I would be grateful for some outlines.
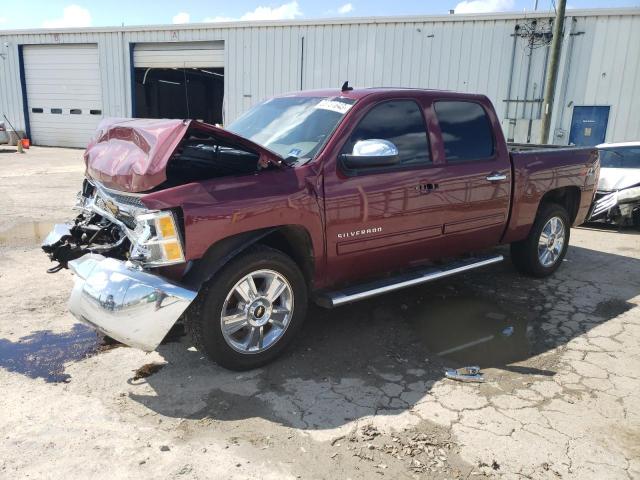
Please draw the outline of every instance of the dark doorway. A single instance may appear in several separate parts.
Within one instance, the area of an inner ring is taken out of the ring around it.
[[[139,118],[188,118],[201,120],[208,123],[219,124],[223,122],[222,111],[224,91],[224,68],[135,68],[135,116]]]

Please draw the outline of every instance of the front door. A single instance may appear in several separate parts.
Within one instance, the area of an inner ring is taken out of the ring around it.
[[[594,146],[605,142],[606,133],[610,108],[609,106],[574,106],[569,141],[569,145],[584,146]]]
[[[428,257],[429,243],[442,237],[443,218],[440,197],[433,194],[434,180],[444,170],[432,162],[422,106],[413,99],[406,98],[380,102],[371,106],[350,133],[342,150],[342,154],[350,154],[357,141],[374,139],[391,141],[398,149],[399,161],[396,165],[348,167],[340,160],[334,163],[335,171],[325,171],[325,207],[326,215],[328,282],[334,285],[358,280],[384,272],[389,272],[419,263]]]

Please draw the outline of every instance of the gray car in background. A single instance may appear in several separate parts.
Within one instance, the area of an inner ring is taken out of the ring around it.
[[[601,167],[598,187],[590,219],[594,221],[602,221],[622,226],[633,226],[640,227],[640,142],[601,144],[597,146],[600,154]]]

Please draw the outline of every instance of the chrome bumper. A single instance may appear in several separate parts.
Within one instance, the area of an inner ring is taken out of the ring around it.
[[[75,283],[69,302],[69,309],[74,316],[109,336],[127,345],[147,351],[155,350],[171,328],[194,299],[198,292],[184,288],[161,277],[130,266],[125,262],[95,254],[88,254],[69,262],[69,267],[76,276]]]

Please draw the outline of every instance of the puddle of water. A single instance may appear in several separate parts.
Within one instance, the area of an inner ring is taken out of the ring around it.
[[[0,338],[0,366],[6,370],[23,374],[31,378],[41,378],[48,382],[67,382],[71,377],[63,371],[65,363],[81,360],[98,353],[115,348],[121,344],[106,340],[103,336],[90,327],[76,323],[70,331],[58,333],[54,333],[50,330],[38,331],[21,338],[16,342]]]
[[[40,244],[52,229],[55,223],[50,222],[29,222],[27,223],[20,223],[6,230],[0,232],[0,245],[12,246],[36,244]]]
[[[20,373],[31,378],[41,378],[48,382],[69,382],[70,376],[64,372],[64,365],[69,362],[82,360],[91,356],[124,346],[119,342],[98,332],[93,328],[78,323],[68,332],[54,333],[49,330],[37,331],[14,342],[0,337],[0,367],[10,371]],[[162,342],[163,345],[169,343],[180,342],[186,334],[184,325],[176,324],[170,331]],[[150,374],[156,373],[154,369]],[[143,378],[148,374],[138,377]]]
[[[527,315],[506,311],[491,301],[475,298],[448,297],[449,298],[430,301],[426,304],[420,305],[418,310],[411,314],[411,319],[421,340],[429,350],[443,357],[463,365],[478,365],[482,367],[501,366],[528,358],[530,353],[530,343],[527,331]]]

